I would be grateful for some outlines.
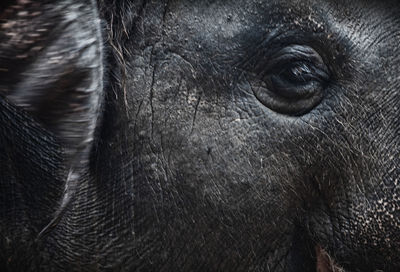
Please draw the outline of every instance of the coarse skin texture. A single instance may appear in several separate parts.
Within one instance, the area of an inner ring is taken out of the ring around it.
[[[400,271],[400,3],[393,0],[246,0],[61,0],[57,1],[11,0],[0,4],[0,271],[320,271]]]

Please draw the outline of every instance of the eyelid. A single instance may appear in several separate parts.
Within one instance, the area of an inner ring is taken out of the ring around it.
[[[276,75],[280,76],[289,70],[289,69],[294,68],[301,66],[305,67],[307,68],[309,72],[307,75],[308,78],[312,78],[316,80],[323,81],[325,81],[329,79],[329,73],[326,67],[317,67],[316,64],[302,61],[297,61],[295,62],[290,63],[284,67],[277,73],[272,73],[269,75]]]
[[[326,74],[328,74],[328,69],[323,60],[321,56],[311,47],[303,45],[298,45],[290,45],[280,50],[271,56],[265,65],[260,69],[259,73],[262,77],[267,74],[272,74],[276,73],[276,68],[280,71],[282,70],[281,68],[289,65],[294,62],[299,62],[303,61],[312,64],[316,68],[321,70]]]

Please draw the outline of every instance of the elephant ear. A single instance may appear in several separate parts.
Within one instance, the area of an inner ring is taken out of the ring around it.
[[[56,225],[73,197],[78,187],[78,181],[87,165],[100,110],[103,90],[103,53],[100,22],[98,15],[95,1],[83,1],[71,4],[71,1],[16,1],[17,3],[1,9],[0,20],[0,95],[14,105],[23,110],[57,138],[64,147],[65,153],[65,161],[69,172],[66,178],[63,197],[52,221],[42,230],[41,235],[45,233]]]

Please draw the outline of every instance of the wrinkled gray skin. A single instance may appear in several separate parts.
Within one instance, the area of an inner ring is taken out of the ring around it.
[[[323,248],[345,271],[400,271],[400,266],[400,53],[400,4],[396,1],[346,1],[288,0],[252,1],[138,0],[60,1],[16,0],[3,2],[0,12],[0,259],[2,271],[316,271],[316,247]]]

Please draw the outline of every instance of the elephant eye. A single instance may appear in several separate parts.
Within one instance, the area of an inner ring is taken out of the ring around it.
[[[266,71],[262,75],[263,85],[254,89],[255,95],[265,106],[279,113],[295,116],[303,115],[313,109],[322,100],[326,84],[330,78],[328,70],[321,57],[313,48],[307,46],[293,45],[281,50],[270,58]]]

